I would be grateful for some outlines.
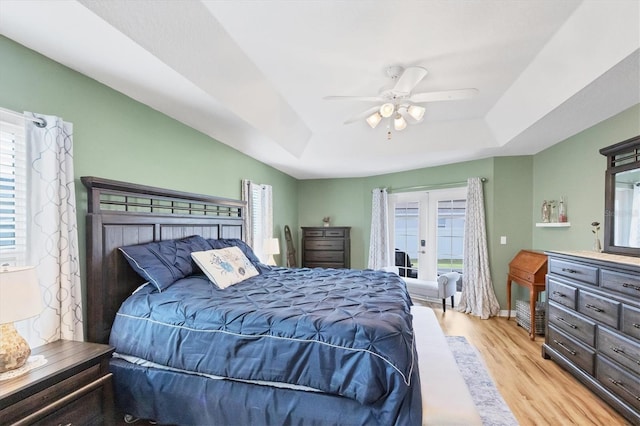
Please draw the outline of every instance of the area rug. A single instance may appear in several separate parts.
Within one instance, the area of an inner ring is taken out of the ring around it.
[[[484,425],[485,426],[513,426],[519,424],[501,395],[488,372],[479,352],[463,336],[446,336],[447,341],[460,371],[469,389],[472,398],[477,408]]]

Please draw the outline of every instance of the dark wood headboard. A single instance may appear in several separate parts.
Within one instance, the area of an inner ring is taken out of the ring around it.
[[[244,238],[245,202],[237,200],[169,190],[93,177],[81,177],[88,191],[87,236],[87,337],[90,342],[107,343],[113,321],[121,303],[144,281],[128,264],[118,248],[124,246],[180,238],[198,234],[206,238]]]

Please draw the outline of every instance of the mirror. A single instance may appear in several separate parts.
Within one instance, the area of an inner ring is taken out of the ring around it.
[[[604,251],[610,253],[640,256],[640,135],[606,148],[601,149],[600,153],[607,156],[608,165],[606,173],[605,192]]]

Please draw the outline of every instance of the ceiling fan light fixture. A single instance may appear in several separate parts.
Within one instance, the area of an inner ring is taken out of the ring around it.
[[[396,114],[395,118],[394,119],[394,128],[396,131],[400,131],[405,129],[407,127],[407,123],[405,119],[400,114]]]
[[[391,116],[395,110],[395,106],[391,103],[384,103],[380,108],[380,113],[382,117],[386,118],[391,117]]]
[[[372,128],[376,128],[376,127],[380,122],[382,120],[382,116],[379,112],[375,112],[375,113],[369,116],[366,120],[370,127]]]
[[[419,121],[423,119],[425,112],[425,108],[421,106],[417,105],[410,105],[407,111],[409,115],[417,121]]]

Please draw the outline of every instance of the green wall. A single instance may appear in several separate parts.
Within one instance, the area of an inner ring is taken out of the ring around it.
[[[598,152],[601,148],[617,143],[640,134],[640,105],[636,105],[617,115],[571,137],[566,140],[547,149],[534,156],[533,202],[533,213],[534,221],[541,222],[541,206],[544,199],[558,199],[562,196],[566,196],[568,219],[572,226],[568,228],[533,228],[533,246],[538,249],[547,250],[592,250],[594,240],[590,224],[595,221],[604,223],[604,194],[606,159]]]
[[[273,186],[274,206],[274,231],[281,239],[281,251],[285,251],[283,229],[286,223],[295,231],[297,227],[297,180],[273,168],[251,158],[98,82],[72,70],[8,39],[0,36],[0,57],[3,65],[0,74],[0,106],[14,111],[29,111],[59,116],[74,125],[74,164],[75,168],[81,262],[84,267],[86,191],[78,178],[87,175],[185,191],[239,199],[241,192],[241,179],[248,179]]]

